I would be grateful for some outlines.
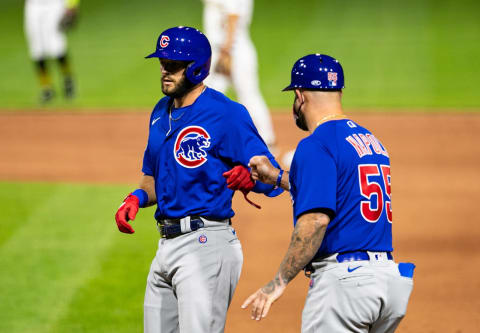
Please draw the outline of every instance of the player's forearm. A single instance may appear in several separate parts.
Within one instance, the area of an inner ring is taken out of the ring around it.
[[[222,47],[224,51],[230,52],[229,51],[231,50],[234,40],[235,33],[238,19],[238,15],[233,14],[229,14],[227,17],[226,37]]]
[[[281,169],[275,167],[268,178],[264,178],[265,183],[272,185],[276,185],[281,171]],[[290,191],[289,175],[289,171],[284,171],[283,173],[278,187],[280,187],[286,191]]]
[[[289,171],[284,171],[284,172],[281,179],[280,186],[278,187],[280,187],[287,191],[290,191],[289,173]],[[280,170],[278,170],[277,179],[280,172]]]
[[[279,165],[270,153],[270,156],[262,155],[257,155],[252,157],[247,165],[251,168],[251,174],[253,179],[262,183],[272,185],[285,190],[290,191],[289,172],[287,171],[282,172]]]
[[[154,177],[146,175],[143,175],[140,181],[139,188],[143,190],[147,193],[148,197],[148,201],[145,207],[151,206],[157,203],[156,195],[155,190],[155,182]]]
[[[289,171],[284,170],[281,176],[280,182],[279,183],[279,178],[281,171],[282,170],[280,166],[273,156],[272,154],[270,158],[269,156],[269,160],[274,168],[273,167],[273,172],[270,173],[270,177],[268,177],[268,182],[266,183],[276,186],[283,189],[287,191],[290,191],[289,175]]]
[[[330,220],[328,216],[322,213],[308,213],[301,216],[298,221],[292,235],[290,245],[277,273],[275,279],[276,283],[288,284],[313,258],[318,250],[323,240],[327,226]]]

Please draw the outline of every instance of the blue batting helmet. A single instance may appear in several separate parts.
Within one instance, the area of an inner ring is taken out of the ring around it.
[[[158,58],[182,61],[191,61],[186,70],[186,78],[195,85],[201,82],[209,75],[212,53],[210,44],[206,36],[197,29],[190,27],[181,26],[168,29],[161,33],[157,40],[156,51],[145,58]]]
[[[337,60],[327,55],[319,54],[311,54],[298,59],[292,68],[290,85],[283,89],[283,91],[298,89],[310,89],[332,91],[338,91],[344,88],[344,75],[342,67]]]

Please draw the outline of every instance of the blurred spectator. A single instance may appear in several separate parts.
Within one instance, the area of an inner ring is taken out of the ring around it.
[[[271,118],[266,104],[259,89],[257,55],[255,47],[250,38],[249,30],[253,9],[253,0],[202,0],[204,4],[203,19],[204,32],[212,44],[212,68],[210,76],[204,82],[210,87],[224,93],[230,84],[232,84],[239,102],[247,108],[260,134],[273,153],[275,153],[275,138]]]
[[[65,98],[70,99],[74,97],[74,82],[70,64],[67,54],[67,49],[66,32],[75,25],[77,18],[79,0],[25,0],[25,31],[29,47],[30,55],[35,64],[36,70],[41,88],[41,94],[40,99],[41,103],[47,103],[55,96],[55,92],[52,82],[51,76],[47,66],[47,59],[55,59],[60,67],[63,78],[63,91]]]

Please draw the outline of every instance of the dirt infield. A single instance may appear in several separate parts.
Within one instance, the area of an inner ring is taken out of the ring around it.
[[[480,115],[353,113],[352,118],[370,129],[387,147],[391,156],[394,218],[394,255],[397,261],[413,261],[417,266],[414,289],[406,317],[398,332],[480,332],[480,210],[475,209],[480,199],[480,144]],[[0,180],[73,181],[103,183],[136,183],[140,174],[141,160],[147,135],[148,115],[148,113],[51,114],[0,114]],[[302,308],[308,285],[306,278],[300,275],[293,281],[282,298],[274,305],[269,316],[260,323],[251,321],[248,314],[239,307],[244,299],[273,276],[287,247],[292,228],[290,199],[286,193],[277,198],[269,199],[252,195],[263,207],[259,212],[244,202],[240,195],[234,199],[234,204],[237,214],[234,221],[244,248],[245,262],[242,276],[229,313],[226,332],[299,332]],[[273,116],[281,154],[294,147],[303,134],[294,128],[290,113]]]

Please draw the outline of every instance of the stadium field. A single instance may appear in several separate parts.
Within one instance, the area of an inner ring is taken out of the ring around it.
[[[143,57],[153,50],[158,34],[167,27],[182,25],[201,27],[201,1],[123,0],[81,0],[79,25],[68,35],[73,67],[78,83],[78,97],[69,103],[59,97],[46,107],[38,104],[38,86],[23,32],[23,0],[2,0],[0,19],[0,191],[0,333],[141,332],[145,279],[159,239],[151,208],[142,210],[134,223],[135,235],[119,234],[113,217],[125,194],[136,187],[147,136],[149,111],[161,96],[158,62]],[[280,156],[294,148],[304,134],[295,128],[291,115],[292,94],[279,91],[289,83],[290,69],[296,59],[308,53],[322,52],[339,58],[346,72],[346,86],[343,97],[347,114],[373,131],[387,146],[391,155],[394,201],[394,253],[396,261],[414,261],[417,265],[415,285],[406,317],[397,332],[404,333],[433,332],[477,332],[480,326],[478,284],[480,253],[477,203],[480,198],[479,148],[471,143],[480,141],[480,19],[480,2],[472,0],[338,1],[304,0],[256,0],[251,35],[257,48],[261,89],[273,114]],[[264,209],[255,210],[239,196],[234,196],[234,224],[243,246],[245,261],[241,278],[228,315],[226,333],[298,332],[308,281],[299,275],[265,320],[253,322],[239,304],[272,276],[287,247],[292,227],[291,199],[285,194],[273,200],[251,195]],[[55,70],[55,83],[61,75]]]
[[[149,265],[154,256],[158,238],[152,208],[142,210],[133,225],[137,233],[129,235],[119,233],[114,220],[115,211],[123,198],[138,181],[142,147],[146,144],[144,128],[149,114],[139,110],[131,113],[77,114],[0,114],[0,142],[11,141],[14,145],[0,145],[0,179],[9,181],[0,181],[0,268],[0,332],[22,333],[29,332],[140,332],[142,325],[142,307],[145,282]],[[406,317],[399,328],[398,333],[437,332],[475,332],[479,324],[476,280],[470,277],[478,275],[480,229],[478,225],[479,215],[476,205],[480,196],[480,179],[478,175],[479,148],[469,143],[480,140],[480,117],[476,114],[357,113],[353,119],[371,128],[388,147],[392,161],[392,182],[394,197],[394,256],[397,261],[412,261],[416,264],[415,285]],[[243,246],[245,260],[242,275],[228,315],[226,332],[298,332],[308,280],[301,274],[292,282],[284,296],[274,305],[268,317],[260,322],[251,321],[248,313],[239,308],[244,299],[274,273],[287,247],[292,228],[290,196],[285,194],[273,199],[252,195],[252,199],[263,207],[255,210],[239,196],[234,197],[233,206],[236,212],[233,222]],[[273,116],[281,153],[290,150],[303,135],[295,129],[289,114],[278,113]]]
[[[307,53],[324,53],[336,56],[345,67],[346,77],[345,103],[347,107],[364,108],[403,108],[407,110],[446,108],[453,109],[480,108],[480,98],[477,90],[480,85],[480,21],[477,14],[480,10],[480,3],[470,0],[409,0],[400,2],[391,0],[367,3],[357,0],[347,2],[306,0],[300,3],[284,0],[276,1],[273,9],[270,1],[258,0],[255,5],[251,34],[258,51],[261,88],[270,107],[279,109],[291,106],[291,95],[279,92],[289,82],[289,71],[295,60]],[[60,111],[64,108],[77,109],[100,107],[114,110],[139,107],[151,107],[161,95],[159,87],[159,66],[153,61],[142,58],[153,50],[157,35],[165,28],[176,25],[190,25],[201,28],[201,0],[170,1],[148,0],[141,1],[115,0],[92,1],[84,0],[81,4],[79,25],[70,35],[71,55],[79,86],[78,97],[74,103],[66,103],[59,99],[52,107]],[[0,37],[0,75],[0,109],[37,108],[37,85],[23,32],[23,1],[3,0],[0,15],[0,29],[5,32]]]

